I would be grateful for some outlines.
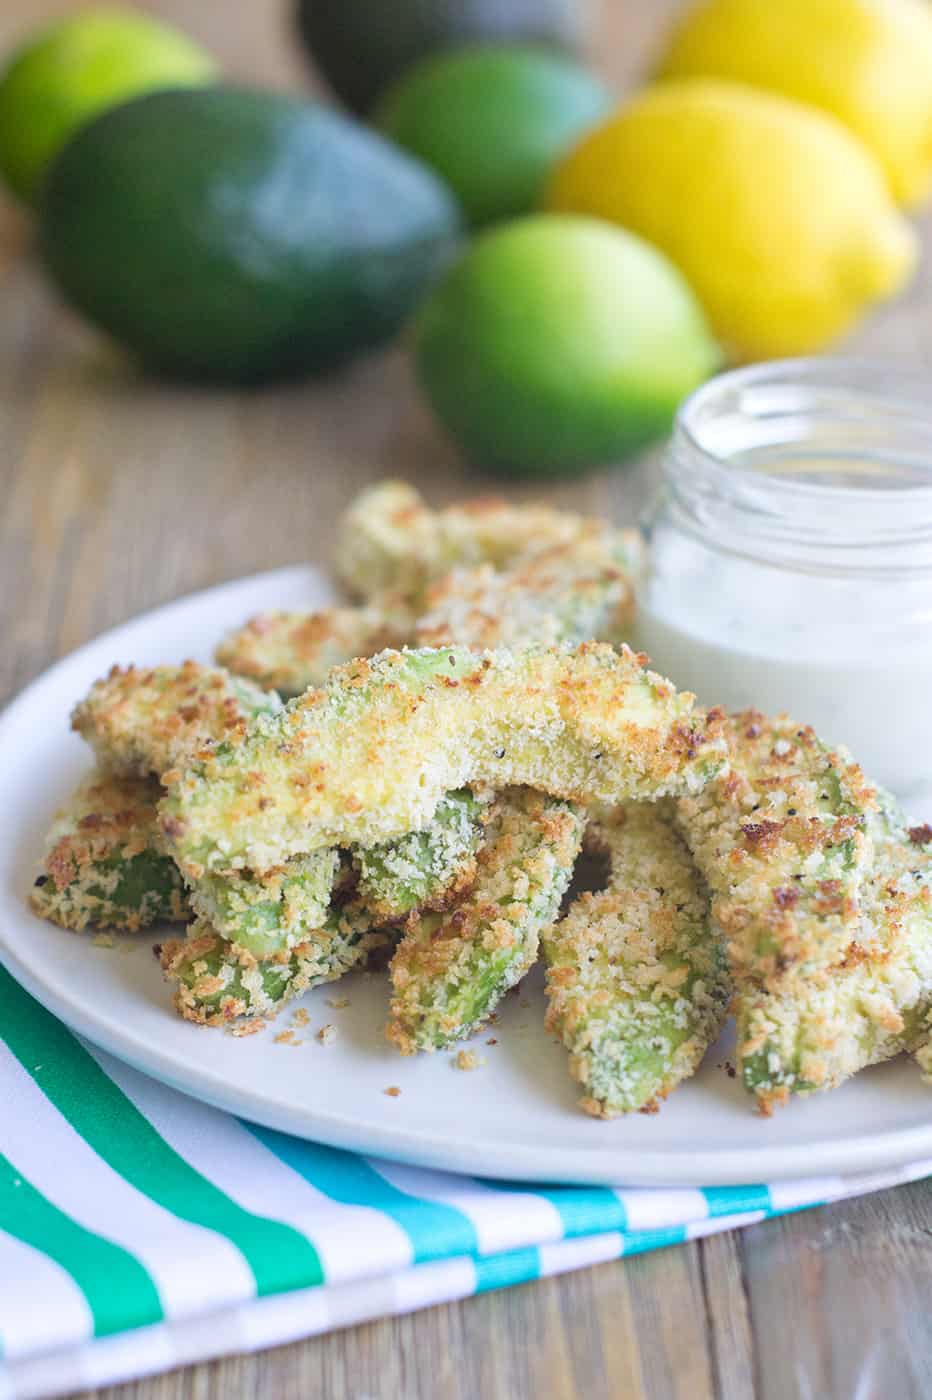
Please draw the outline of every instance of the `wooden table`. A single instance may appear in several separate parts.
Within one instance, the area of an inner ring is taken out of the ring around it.
[[[416,399],[409,368],[398,351],[371,359],[326,382],[243,394],[173,388],[148,381],[56,305],[35,264],[27,221],[10,211],[0,224],[0,468],[4,505],[0,521],[0,691],[11,695],[59,655],[143,608],[233,576],[326,554],[335,519],[361,484],[388,474],[405,475],[440,503],[483,485],[469,474]],[[928,1317],[932,1272],[932,1185],[919,1184],[646,1256],[241,1358],[232,1358],[97,1394],[139,1400],[255,1395],[275,1400],[314,1396],[380,1400],[566,1400],[571,1397],[794,1400],[798,1397],[918,1397],[932,1394],[932,1329]],[[155,0],[150,7],[205,39],[235,75],[295,88],[309,81],[281,5]],[[670,3],[605,0],[598,60],[621,81],[642,70]],[[873,320],[858,343],[880,353],[929,364],[932,342],[929,277]],[[642,503],[656,464],[650,455],[632,469],[549,490],[554,501],[631,519]],[[2,0],[0,50],[43,16],[70,8],[50,0]]]

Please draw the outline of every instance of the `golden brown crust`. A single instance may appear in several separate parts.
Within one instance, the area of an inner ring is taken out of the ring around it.
[[[873,852],[866,819],[876,806],[876,792],[847,754],[824,745],[810,728],[783,716],[771,720],[754,710],[729,717],[726,729],[731,759],[730,770],[714,779],[704,791],[681,799],[677,819],[713,895],[712,917],[726,939],[731,968],[739,984],[748,981],[774,988],[792,970],[836,963],[855,938],[860,918],[858,891]]]
[[[209,741],[216,742],[244,734],[247,720],[255,713],[273,708],[273,701],[248,682],[190,660],[181,665],[149,668],[114,666],[72,710],[71,726],[92,746],[102,766],[120,775],[144,777],[164,773]]]

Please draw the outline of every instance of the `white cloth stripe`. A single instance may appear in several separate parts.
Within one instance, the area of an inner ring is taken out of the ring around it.
[[[593,1236],[575,1238],[541,1246],[539,1250],[541,1276],[549,1275],[619,1259],[622,1253],[623,1238],[620,1232],[612,1231]]]
[[[183,1158],[245,1209],[291,1226],[307,1237],[319,1253],[328,1283],[394,1271],[412,1264],[412,1247],[407,1233],[392,1219],[374,1208],[340,1204],[319,1190],[273,1154],[237,1119],[172,1091],[100,1051],[91,1050],[100,1065],[136,1105],[158,1132]]]
[[[413,1196],[455,1207],[468,1217],[476,1232],[480,1254],[495,1253],[545,1241],[563,1239],[563,1224],[556,1207],[547,1199],[531,1192],[498,1191],[481,1182],[447,1173],[390,1163],[381,1159],[367,1159],[370,1166],[399,1189]]]
[[[83,1342],[93,1335],[93,1318],[84,1295],[67,1272],[47,1255],[0,1230],[0,1346],[4,1357],[10,1358]]]
[[[470,1296],[475,1292],[477,1284],[475,1264],[471,1258],[461,1258],[432,1262],[398,1275],[393,1279],[394,1295],[394,1312],[400,1314],[416,1310],[422,1307],[453,1301]]]
[[[742,1228],[768,1218],[767,1213],[761,1210],[723,1216],[713,1217],[703,1221],[692,1222],[686,1225],[687,1238],[691,1240],[700,1238],[723,1231]]]
[[[614,1192],[624,1207],[627,1228],[631,1230],[645,1230],[667,1228],[707,1218],[708,1213],[708,1201],[699,1189],[681,1188],[652,1189],[648,1188],[619,1188]]]
[[[87,1229],[124,1248],[144,1266],[154,1281],[167,1316],[187,1315],[254,1296],[254,1279],[242,1255],[227,1239],[197,1225],[182,1221],[131,1185],[105,1162],[59,1113],[4,1044],[0,1043],[0,1068],[6,1097],[3,1126],[4,1151],[13,1163],[45,1197]],[[197,1260],[197,1267],[179,1267],[179,1260]]]
[[[843,1178],[836,1177],[821,1178],[802,1181],[785,1181],[773,1183],[769,1188],[771,1202],[774,1210],[788,1210],[820,1201],[836,1198],[844,1192],[846,1184]]]

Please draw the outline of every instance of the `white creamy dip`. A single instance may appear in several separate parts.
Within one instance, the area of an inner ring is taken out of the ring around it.
[[[901,372],[848,360],[780,362],[719,377],[683,405],[665,463],[663,490],[645,522],[651,558],[642,591],[637,640],[656,668],[709,704],[787,712],[831,742],[846,745],[870,777],[907,798],[932,789],[932,383],[904,386]]]

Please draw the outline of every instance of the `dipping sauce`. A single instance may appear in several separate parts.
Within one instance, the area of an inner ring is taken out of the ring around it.
[[[637,640],[656,668],[709,704],[787,712],[831,743],[846,745],[870,777],[905,798],[932,790],[932,386],[891,365],[839,359],[777,362],[719,376],[682,406],[666,456],[661,491],[643,523],[651,555],[642,590]]]

